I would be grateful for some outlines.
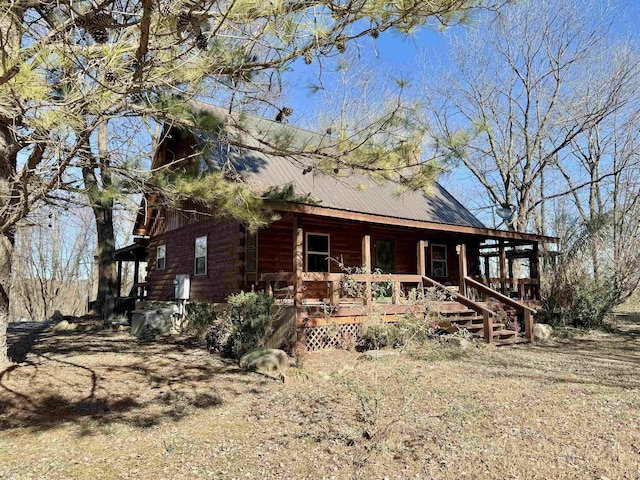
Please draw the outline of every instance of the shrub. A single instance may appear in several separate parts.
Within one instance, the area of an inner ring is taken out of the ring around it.
[[[599,285],[594,282],[588,284],[578,286],[574,292],[573,301],[567,313],[567,318],[565,324],[570,322],[574,327],[585,328],[598,328],[603,326],[606,315],[610,313],[615,304],[613,289],[607,285]]]
[[[372,321],[364,321],[362,328],[362,335],[357,344],[358,349],[363,350],[379,349],[391,346],[398,346],[399,334],[397,327],[394,324],[385,322],[384,320],[380,321],[374,320]]]
[[[545,299],[542,309],[537,313],[535,318],[537,322],[550,324],[556,327],[572,326],[579,328],[602,328],[606,317],[616,304],[616,296],[615,289],[607,282],[597,283],[593,281],[584,281],[572,286],[569,298],[559,298],[553,295]]]
[[[239,358],[250,350],[264,346],[265,337],[270,329],[272,318],[271,310],[274,302],[272,297],[263,293],[241,292],[226,298],[230,308],[225,312],[225,318],[232,327],[224,349],[224,355],[233,358]]]
[[[222,304],[204,303],[190,303],[186,305],[186,311],[188,323],[188,328],[205,341],[208,350],[216,352],[221,352],[225,346],[232,328],[232,325],[224,313],[225,309]]]

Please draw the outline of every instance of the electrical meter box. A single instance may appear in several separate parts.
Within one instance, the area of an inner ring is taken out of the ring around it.
[[[174,282],[175,288],[175,299],[180,300],[188,300],[190,293],[190,274],[177,274]]]

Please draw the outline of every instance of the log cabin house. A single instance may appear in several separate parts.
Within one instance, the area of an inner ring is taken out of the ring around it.
[[[305,329],[308,349],[321,348],[339,340],[328,337],[328,325],[338,326],[339,334],[357,335],[363,321],[373,308],[389,322],[413,307],[407,299],[408,291],[433,289],[447,300],[422,306],[438,309],[448,322],[465,327],[488,342],[500,344],[532,341],[533,312],[540,304],[540,244],[556,240],[549,237],[487,228],[438,183],[429,195],[414,190],[399,194],[395,184],[377,183],[364,175],[324,175],[312,169],[303,157],[296,158],[235,147],[228,132],[224,140],[213,139],[214,148],[203,148],[203,137],[212,138],[208,132],[190,132],[166,124],[152,162],[155,169],[172,162],[198,162],[200,170],[231,167],[246,181],[267,187],[291,187],[295,193],[295,199],[266,202],[280,218],[254,234],[237,221],[216,219],[194,203],[179,209],[159,206],[150,194],[144,200],[134,228],[136,244],[118,251],[118,261],[148,261],[146,282],[136,282],[135,289],[145,289],[148,301],[167,301],[176,298],[176,276],[190,279],[189,302],[224,302],[228,295],[243,290],[265,291],[276,297],[276,303],[291,312],[299,328]],[[281,123],[246,116],[244,131],[238,133],[269,144],[264,138],[285,133],[307,144],[319,135]],[[519,316],[521,329],[507,329],[500,314],[507,308]],[[223,115],[219,108],[198,103],[199,107]],[[345,288],[345,280],[358,287],[357,292]]]

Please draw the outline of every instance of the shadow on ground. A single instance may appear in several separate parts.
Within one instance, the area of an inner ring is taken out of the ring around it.
[[[491,357],[476,357],[470,360],[483,375],[500,375],[506,378],[521,378],[550,383],[570,383],[630,390],[640,389],[640,314],[624,314],[619,316],[607,332],[597,331],[567,339],[561,339],[549,342],[540,342],[534,345],[504,350],[500,348],[497,356]]]
[[[178,421],[198,409],[214,408],[240,395],[260,393],[275,382],[271,379],[245,373],[233,364],[203,350],[194,343],[169,337],[160,339],[153,343],[140,343],[127,333],[104,330],[97,324],[83,324],[83,330],[54,335],[46,325],[36,328],[11,328],[9,339],[12,358],[16,363],[0,373],[0,429],[25,428],[45,430],[70,422],[80,425],[82,434],[89,434],[92,430],[106,425],[118,423],[140,428],[150,427],[166,421]]]

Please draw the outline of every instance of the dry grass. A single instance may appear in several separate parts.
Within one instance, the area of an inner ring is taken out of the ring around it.
[[[30,351],[21,363],[0,374],[0,478],[122,478],[151,479],[205,478],[435,478],[439,479],[540,478],[640,478],[640,324],[635,316],[626,316],[615,334],[595,333],[546,345],[477,350],[463,357],[438,349],[434,352],[414,352],[376,361],[359,361],[356,352],[330,351],[310,355],[296,385],[284,385],[257,374],[248,374],[193,346],[167,338],[163,343],[139,345],[128,334],[99,331],[76,331],[57,337],[45,331],[33,346],[27,337],[20,346]]]

